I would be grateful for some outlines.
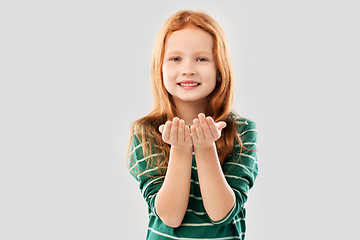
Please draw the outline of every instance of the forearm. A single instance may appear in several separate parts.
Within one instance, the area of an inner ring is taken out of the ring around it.
[[[206,211],[209,216],[213,221],[217,221],[223,219],[230,211],[234,205],[235,201],[235,195],[232,189],[227,182],[224,175],[222,171],[221,165],[219,161],[216,149],[215,143],[209,148],[195,148],[195,156],[197,167],[199,182],[204,206]]]
[[[185,214],[187,208],[189,196],[190,188],[191,171],[192,159],[192,148],[180,149],[175,148],[171,147],[168,167],[163,184],[161,188],[157,194],[155,201],[155,208],[158,215],[167,226],[176,227],[180,225]]]

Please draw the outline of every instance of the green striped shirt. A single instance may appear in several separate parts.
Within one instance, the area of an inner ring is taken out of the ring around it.
[[[142,145],[147,143],[141,143],[138,137],[134,134],[132,138],[130,153],[130,167],[131,173],[139,182],[139,186],[142,194],[148,205],[149,220],[147,236],[147,240],[184,239],[244,239],[246,230],[245,219],[246,212],[244,205],[248,197],[248,191],[253,185],[258,173],[258,168],[256,152],[244,149],[240,153],[240,147],[235,140],[233,151],[226,159],[222,167],[224,175],[228,183],[235,193],[236,199],[234,206],[227,215],[222,220],[214,222],[208,216],[204,208],[200,190],[195,157],[194,152],[192,158],[192,163],[191,182],[189,200],[187,209],[181,225],[177,228],[173,228],[165,225],[157,215],[155,209],[155,200],[157,193],[161,187],[164,180],[164,176],[159,175],[156,167],[148,166],[146,159],[152,156],[143,156]],[[236,122],[240,123],[237,127],[237,131],[245,147],[253,150],[257,150],[257,131],[255,122],[249,119],[236,117]],[[163,153],[159,151],[151,157],[162,157]]]

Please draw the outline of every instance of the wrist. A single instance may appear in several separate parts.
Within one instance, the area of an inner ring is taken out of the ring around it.
[[[183,146],[171,145],[171,149],[169,149],[175,151],[188,152],[192,152],[192,146]]]
[[[209,151],[215,149],[216,149],[216,147],[215,142],[212,142],[208,144],[203,145],[205,144],[198,145],[194,145],[194,149],[199,150],[205,151]]]

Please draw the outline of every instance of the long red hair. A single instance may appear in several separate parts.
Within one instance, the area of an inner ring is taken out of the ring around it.
[[[233,73],[228,48],[223,31],[215,20],[205,13],[197,11],[185,10],[176,13],[169,18],[164,24],[160,30],[155,41],[152,58],[151,71],[152,87],[154,99],[153,110],[146,116],[137,120],[131,125],[130,142],[131,144],[131,137],[135,134],[143,144],[143,150],[144,156],[149,156],[160,150],[164,153],[161,157],[157,156],[147,159],[147,161],[150,167],[158,167],[159,174],[165,174],[170,150],[170,146],[163,141],[161,134],[158,130],[159,126],[169,120],[171,121],[176,115],[176,109],[172,97],[167,91],[164,85],[163,80],[162,67],[166,40],[172,33],[183,28],[188,25],[193,25],[208,32],[212,36],[214,43],[214,47],[213,52],[217,69],[217,79],[219,82],[213,91],[209,96],[209,102],[205,113],[204,114],[213,118],[215,122],[224,121],[227,123],[227,127],[222,130],[221,138],[216,141],[217,149],[220,162],[223,163],[228,155],[233,151],[234,139],[243,147],[241,140],[236,131],[235,115],[231,110],[233,99]]]

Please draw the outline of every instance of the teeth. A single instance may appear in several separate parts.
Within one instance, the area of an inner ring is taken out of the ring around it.
[[[181,86],[189,87],[193,86],[197,86],[198,84],[199,83],[194,83],[188,84],[180,83]]]

